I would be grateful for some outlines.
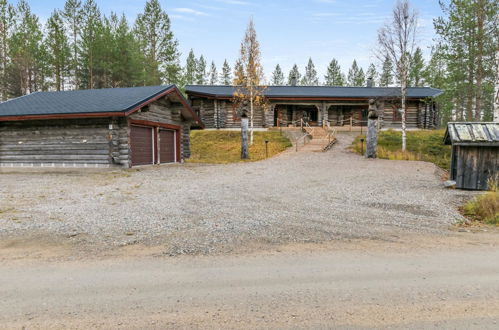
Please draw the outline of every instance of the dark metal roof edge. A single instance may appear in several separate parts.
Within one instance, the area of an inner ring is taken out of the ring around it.
[[[158,92],[153,94],[146,98],[134,104],[123,110],[121,110],[119,111],[127,112],[133,109],[142,104],[147,102],[149,100],[154,98],[159,95],[177,87],[174,85],[169,85],[167,86],[163,86],[166,88],[164,88]],[[143,86],[146,87],[148,86]]]

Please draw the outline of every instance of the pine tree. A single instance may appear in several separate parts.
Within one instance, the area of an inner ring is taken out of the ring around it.
[[[453,95],[455,100],[455,108],[462,112],[457,116],[469,120],[491,119],[493,96],[494,58],[498,43],[499,35],[497,31],[497,18],[499,14],[499,2],[492,0],[453,0],[440,3],[444,16],[434,20],[434,26],[438,37],[438,41],[442,48],[441,57],[446,63],[448,83],[453,85],[453,89],[445,92]]]
[[[279,64],[277,64],[272,74],[272,85],[276,86],[280,86],[284,85],[284,75],[281,68]]]
[[[60,12],[56,10],[52,14],[48,20],[46,29],[47,35],[45,43],[49,51],[48,54],[48,63],[51,75],[54,81],[53,84],[56,90],[59,91],[64,90],[65,80],[68,75],[71,61],[71,52],[63,20]]]
[[[216,66],[214,61],[212,61],[210,69],[209,78],[209,84],[212,85],[217,85],[218,81],[218,74]]]
[[[348,85],[351,86],[355,86],[360,87],[365,85],[366,78],[363,69],[359,67],[356,61],[357,60],[354,60],[351,67],[348,72]]]
[[[81,70],[80,63],[80,52],[81,26],[83,19],[82,4],[80,0],[67,0],[65,4],[63,13],[62,14],[69,35],[71,51],[70,73],[72,77],[72,84],[75,89],[80,88],[79,76],[81,75],[80,70]]]
[[[371,63],[368,68],[367,72],[366,73],[366,78],[368,79],[372,79],[372,86],[375,87],[378,80],[378,73],[376,67],[373,63]]]
[[[94,79],[95,79],[97,61],[96,58],[98,52],[101,51],[99,43],[99,34],[102,28],[102,19],[100,11],[95,1],[93,0],[86,0],[83,6],[83,13],[81,43],[80,50],[81,48],[81,64],[82,64],[79,81],[80,81],[80,88],[92,89],[96,87]]]
[[[141,48],[146,59],[143,71],[143,85],[158,85],[162,83],[168,83],[166,84],[177,83],[181,71],[179,62],[178,42],[172,33],[170,20],[166,12],[162,10],[158,0],[149,0],[145,5],[143,13],[138,15],[136,22],[135,29],[136,38],[141,41]]]
[[[206,74],[207,67],[206,60],[205,60],[203,55],[201,55],[199,59],[196,62],[196,84],[201,85],[205,85],[207,82],[207,72]]]
[[[413,56],[410,59],[409,84],[410,86],[417,87],[421,86],[423,82],[422,79],[423,72],[425,65],[422,52],[420,48],[418,46]]]
[[[301,81],[301,75],[298,67],[295,63],[288,76],[288,85],[292,86],[293,85],[299,85]]]
[[[311,58],[310,57],[308,63],[305,69],[305,73],[302,79],[302,83],[301,84],[305,86],[317,86],[319,85],[319,81],[315,67]]]
[[[223,65],[221,74],[220,79],[221,83],[224,85],[231,85],[232,81],[231,70],[230,66],[227,61],[228,60],[225,60]]]
[[[9,94],[12,96],[18,96],[27,94],[44,89],[45,59],[46,59],[42,44],[43,36],[38,17],[30,11],[31,9],[25,0],[20,0],[16,8],[15,23],[8,47],[11,60],[8,70],[7,79],[9,86]]]
[[[184,83],[187,85],[191,85],[196,83],[196,75],[197,71],[196,64],[197,61],[194,53],[192,49],[191,49],[188,55],[184,69]]]
[[[113,87],[111,88],[139,86],[141,82],[141,70],[144,59],[140,49],[140,43],[136,39],[124,14],[119,18],[116,14],[112,13],[110,18],[105,19],[106,25],[101,36],[101,45],[103,52],[101,52],[99,58],[104,64],[101,71],[103,75],[100,80],[102,81],[104,87]]]
[[[393,66],[389,57],[388,56],[383,60],[382,70],[379,83],[380,87],[385,87],[389,86],[393,84]]]
[[[326,76],[325,77],[325,85],[330,86],[344,86],[345,84],[345,77],[341,70],[341,68],[337,60],[333,59],[330,63],[328,67]]]
[[[13,31],[12,30],[14,23],[13,19],[15,14],[14,11],[14,7],[7,2],[7,0],[0,0],[0,102],[5,100],[9,97],[8,90],[8,77],[7,70],[10,63],[9,52],[9,41],[11,37]]]

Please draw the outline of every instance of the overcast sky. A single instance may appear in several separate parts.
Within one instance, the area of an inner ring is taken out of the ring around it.
[[[333,57],[338,59],[345,73],[355,58],[365,70],[374,57],[372,51],[375,45],[377,30],[389,17],[395,1],[391,0],[159,0],[171,18],[173,31],[180,44],[180,50],[182,54],[182,64],[191,47],[198,56],[203,54],[208,61],[214,60],[219,69],[226,57],[232,66],[238,55],[239,46],[250,16],[254,19],[261,48],[266,77],[269,78],[277,62],[281,65],[286,75],[294,63],[298,64],[302,72],[309,57],[313,59],[322,81],[327,65]],[[442,14],[437,0],[413,0],[413,4],[420,14],[420,36],[419,44],[427,55],[433,36],[432,19]],[[145,0],[96,0],[102,12],[108,14],[111,10],[120,13],[124,12],[132,21],[143,8]],[[63,8],[65,0],[27,0],[32,8],[44,21],[54,8]]]

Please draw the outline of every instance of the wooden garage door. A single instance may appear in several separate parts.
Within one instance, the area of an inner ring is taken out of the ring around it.
[[[172,130],[160,130],[159,138],[160,136],[159,147],[160,163],[170,163],[175,162],[175,132]]]
[[[153,128],[136,126],[131,126],[131,152],[132,166],[141,165],[146,165],[153,164]]]

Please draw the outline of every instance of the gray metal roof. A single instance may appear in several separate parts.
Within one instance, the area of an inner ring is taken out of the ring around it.
[[[400,96],[400,88],[394,87],[340,87],[318,86],[270,86],[265,89],[265,96],[269,98],[364,98],[391,97],[396,97]],[[211,97],[221,98],[232,97],[235,90],[235,86],[220,86],[198,85],[188,85],[186,88],[186,94],[194,94],[203,95]],[[407,93],[409,98],[419,98],[436,97],[444,92],[441,90],[429,87],[409,87]]]
[[[46,115],[56,115],[88,113],[125,112],[174,87],[174,85],[167,86],[155,86],[124,88],[96,89],[92,90],[63,91],[59,92],[38,92],[4,102],[0,104],[0,117],[13,116]]]
[[[499,145],[499,123],[489,122],[455,122],[451,123],[448,123],[447,130],[445,134],[444,141],[446,144],[459,145]]]

